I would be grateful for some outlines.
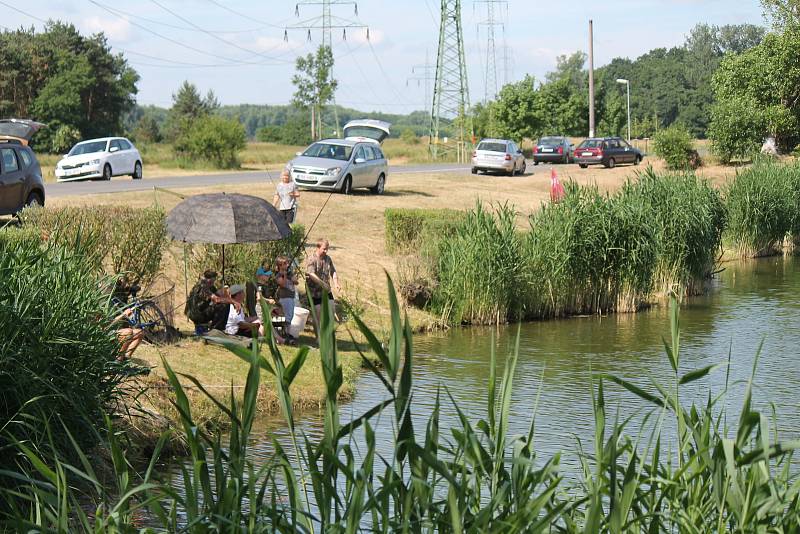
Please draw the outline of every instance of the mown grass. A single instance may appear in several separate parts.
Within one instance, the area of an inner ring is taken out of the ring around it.
[[[705,403],[687,405],[681,395],[687,385],[704,380],[717,365],[682,372],[677,301],[671,301],[671,339],[664,348],[675,378],[668,384],[636,385],[610,374],[593,378],[594,435],[592,443],[578,452],[582,477],[575,483],[565,481],[560,471],[561,455],[539,457],[534,446],[535,416],[524,435],[510,435],[509,424],[519,345],[511,352],[499,378],[496,354],[491,351],[486,397],[487,417],[475,421],[462,411],[444,387],[437,395],[433,410],[421,418],[415,407],[413,340],[407,320],[403,321],[390,283],[392,330],[383,344],[360,322],[359,327],[380,362],[380,367],[363,358],[383,386],[385,400],[351,420],[343,420],[338,401],[342,372],[330,306],[323,306],[319,364],[327,386],[322,437],[310,438],[298,429],[290,388],[305,366],[314,364],[304,348],[289,362],[271,341],[265,353],[233,346],[229,349],[248,366],[243,400],[204,393],[227,414],[231,430],[224,439],[199,428],[178,374],[164,362],[182,424],[177,430],[187,441],[190,457],[181,465],[180,490],[160,477],[157,469],[160,445],[143,473],[133,472],[111,421],[106,436],[114,473],[104,485],[87,455],[76,446],[78,460],[71,463],[37,445],[13,442],[17,469],[0,474],[16,486],[0,485],[0,522],[15,531],[135,532],[146,522],[150,532],[435,532],[556,532],[560,533],[795,532],[800,521],[799,481],[790,464],[798,441],[778,441],[778,429],[754,407],[752,378],[747,384],[739,414],[726,412],[724,399],[728,388],[710,395]],[[273,456],[257,464],[248,453],[262,374],[274,381],[288,435],[287,441],[273,443]],[[609,416],[604,390],[611,382],[650,407],[643,416],[650,423],[629,431],[629,409]],[[379,455],[373,423],[379,418],[391,418],[393,430]],[[457,422],[449,429],[440,428],[441,403],[449,402],[457,413]],[[663,432],[666,421],[674,422],[677,433]]]

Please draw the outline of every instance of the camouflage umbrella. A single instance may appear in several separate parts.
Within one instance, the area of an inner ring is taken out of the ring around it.
[[[197,195],[187,198],[172,209],[167,218],[167,233],[172,239],[188,243],[209,243],[222,245],[222,277],[224,281],[225,256],[224,245],[229,244],[274,241],[286,238],[291,234],[290,228],[276,208],[264,199],[248,195],[217,193]]]

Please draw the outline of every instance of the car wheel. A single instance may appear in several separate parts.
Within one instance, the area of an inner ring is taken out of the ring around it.
[[[474,167],[472,168],[471,169],[471,174],[475,175],[478,174],[478,169]]]
[[[607,163],[606,166],[607,168],[611,169],[615,168],[616,164],[616,163],[614,158],[610,158]]]
[[[642,160],[641,156],[639,156],[637,155],[634,160],[634,165],[639,165],[639,164]]]
[[[569,155],[567,154],[566,153],[562,162],[564,164],[568,164],[569,162]]]
[[[371,187],[371,192],[377,195],[383,194],[385,189],[385,175],[381,173],[376,184],[372,189]]]
[[[579,164],[579,166],[581,169],[585,169],[589,166],[586,164]]]
[[[43,206],[44,204],[42,197],[40,193],[34,191],[29,194],[22,208],[30,208],[38,206]],[[19,211],[15,213],[19,216]]]
[[[534,161],[534,166],[538,166],[539,164],[539,162],[535,160]]]
[[[103,169],[102,180],[106,181],[111,180],[112,174],[112,170],[110,165],[106,163]]]
[[[346,176],[343,182],[341,187],[340,192],[345,195],[350,195],[352,192],[352,179],[350,175]]]
[[[526,162],[523,162],[522,168],[520,169],[519,174],[523,176],[526,170],[527,166]]]
[[[142,179],[142,165],[138,160],[135,164],[134,171],[132,175],[132,179]]]

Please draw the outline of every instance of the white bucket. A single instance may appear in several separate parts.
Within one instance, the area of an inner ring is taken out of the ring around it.
[[[303,332],[306,323],[310,314],[309,310],[302,307],[295,307],[293,316],[290,324],[288,327],[288,334],[296,338]]]

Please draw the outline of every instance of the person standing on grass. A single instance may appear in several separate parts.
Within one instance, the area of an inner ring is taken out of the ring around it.
[[[329,240],[322,238],[317,241],[316,250],[308,259],[306,265],[306,279],[308,290],[315,308],[317,318],[319,318],[323,295],[323,292],[327,291],[329,299],[335,312],[335,303],[332,288],[338,292],[341,291],[337,273],[332,260],[328,254],[329,246]]]
[[[288,170],[284,169],[281,174],[281,180],[276,187],[276,192],[273,199],[273,205],[278,208],[285,221],[289,224],[293,223],[296,215],[297,205],[297,199],[300,195],[296,184],[292,179]]]

